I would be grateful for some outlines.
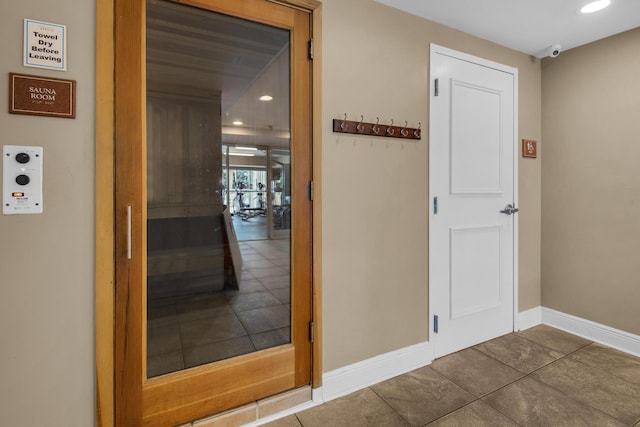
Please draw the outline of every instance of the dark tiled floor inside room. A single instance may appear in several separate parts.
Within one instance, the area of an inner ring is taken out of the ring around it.
[[[606,347],[547,326],[541,325],[528,330],[504,336],[436,360],[430,365],[380,383],[349,395],[270,423],[270,427],[389,426],[431,426],[435,427],[464,426],[549,426],[627,426],[640,427],[640,358]]]
[[[262,240],[268,239],[267,218],[263,215],[254,215],[256,216],[251,216],[244,219],[239,216],[233,216],[233,222],[236,235],[239,241]]]
[[[289,239],[281,240],[260,240],[239,242],[243,260],[242,279],[239,290],[227,290],[151,300],[148,305],[148,343],[147,376],[151,377],[279,345],[290,342],[290,290],[289,286],[290,264]]]

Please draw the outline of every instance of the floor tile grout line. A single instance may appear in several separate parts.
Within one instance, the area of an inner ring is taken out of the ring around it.
[[[591,365],[580,360],[570,359],[571,360],[602,373],[616,378],[625,382],[636,386],[640,386],[640,383],[633,382],[619,376],[613,373],[604,370],[596,366]],[[586,346],[567,355],[567,356],[572,355],[579,352],[589,346]],[[609,347],[602,345],[606,348],[614,350],[619,351],[619,350]],[[594,344],[603,345],[595,342],[589,345],[590,346]]]
[[[552,363],[553,363],[562,358],[555,359],[529,372],[524,372],[516,367],[508,365],[507,363],[500,360],[495,357],[494,356],[479,349],[475,349],[475,345],[473,348],[485,355],[500,363],[501,363],[506,366],[515,370],[520,373],[524,376],[528,376],[530,373],[534,372],[543,367],[547,366]]]
[[[604,415],[609,418],[626,425],[627,424],[623,421],[610,414],[608,414],[601,410],[584,401],[580,400],[573,396],[559,389],[552,385],[547,383],[540,379],[531,376],[531,379],[540,383],[554,390],[581,406],[585,406],[590,408]],[[632,427],[634,424],[631,424]]]
[[[430,421],[427,425],[455,412],[477,401],[479,401],[504,416],[518,425],[521,425],[506,414],[499,410],[483,399],[489,395],[497,392],[515,383],[523,380],[529,378],[555,390],[567,398],[582,406],[587,406],[608,417],[624,424],[624,422],[592,406],[586,402],[581,401],[559,389],[532,376],[534,373],[554,363],[558,362],[572,354],[587,346],[580,348],[546,364],[528,373],[522,373],[523,376],[508,383],[490,392],[486,393],[461,407],[441,416],[434,420]],[[454,381],[445,375],[438,373],[455,384],[459,387],[468,392],[465,388],[459,385]],[[497,362],[504,363],[496,359]],[[484,354],[484,352],[477,350]],[[632,423],[631,426],[636,425]]]
[[[221,294],[224,301],[224,308],[229,308],[229,313],[220,313],[220,307],[204,307],[205,312],[210,308],[214,312],[206,314],[201,318],[186,319],[184,315],[180,315],[178,308],[181,302],[192,302],[190,297],[203,295],[201,293],[189,294],[182,296],[172,296],[166,297],[168,305],[172,310],[175,318],[170,322],[177,328],[177,348],[172,352],[159,353],[158,355],[165,355],[176,353],[180,358],[180,370],[188,369],[186,351],[198,347],[211,345],[244,337],[248,338],[250,344],[254,351],[258,350],[256,343],[251,335],[276,331],[282,328],[276,328],[254,334],[250,334],[246,324],[241,319],[238,314],[250,310],[236,311],[230,301],[230,297],[226,294],[224,289]],[[208,321],[224,315],[233,315],[241,327],[244,335],[230,337],[200,344],[195,346],[185,346],[185,340],[184,327],[191,322]],[[284,275],[290,276],[290,272],[282,265],[274,264],[272,259],[266,257],[269,247],[287,256],[287,251],[275,246],[265,244],[259,245],[241,242],[241,251],[250,251],[256,262],[262,261],[270,265],[265,267],[281,270]],[[252,279],[258,280],[266,295],[270,295],[273,299],[272,304],[262,307],[257,307],[252,309],[275,307],[281,307],[290,311],[288,305],[283,303],[272,291],[279,288],[272,289],[266,286],[247,268],[242,268],[243,274],[247,274]],[[172,370],[157,374],[162,375],[176,371]],[[218,292],[205,293],[217,296]],[[189,314],[192,310],[181,314]],[[223,359],[211,360],[212,362]]]
[[[467,406],[477,401],[481,403],[486,405],[500,414],[504,416],[508,419],[514,422],[516,425],[521,426],[516,420],[514,420],[509,416],[493,406],[490,403],[483,400],[487,396],[505,388],[513,384],[526,378],[530,374],[523,373],[514,368],[511,368],[522,374],[522,376],[490,392],[488,392],[478,397],[472,402],[464,406]],[[497,361],[501,363],[501,361]],[[452,413],[456,411],[450,412]]]
[[[471,395],[473,399],[465,404],[439,417],[429,421],[426,426],[463,409],[479,401],[479,403],[485,405],[514,423],[519,426],[523,425],[493,406],[485,399],[489,395],[495,393],[520,381],[528,379],[539,383],[554,390],[569,401],[573,402],[580,407],[589,408],[594,411],[601,414],[609,419],[622,423],[626,425],[638,427],[639,418],[631,421],[631,424],[626,424],[626,422],[595,407],[584,401],[537,378],[535,374],[541,370],[553,364],[561,362],[565,359],[569,361],[576,362],[588,369],[592,369],[604,374],[612,378],[618,379],[630,384],[635,385],[636,383],[626,380],[596,367],[583,362],[572,357],[577,353],[594,344],[594,341],[573,350],[567,353],[562,353],[554,349],[532,340],[527,340],[533,343],[562,354],[561,356],[528,372],[522,372],[484,352],[474,347],[470,347],[502,365],[515,370],[521,374],[521,376],[489,392],[485,393],[480,396],[475,395],[445,374],[438,371],[432,367],[429,368],[443,378],[454,384]],[[372,388],[376,384],[366,387],[372,392],[405,423],[411,423],[397,411],[379,394]],[[295,414],[299,423],[304,427],[301,419]]]
[[[596,342],[582,338],[588,342],[587,344],[583,345],[576,349],[565,354],[565,352],[551,347],[548,345],[546,345],[532,339],[528,338],[521,333],[524,331],[514,331],[513,334],[521,338],[534,343],[541,346],[553,351],[563,354],[565,356],[573,353],[587,347]],[[572,335],[567,332],[558,330],[568,335]]]
[[[508,383],[501,386],[496,389],[476,397],[478,400],[492,393],[516,382],[526,377],[529,374],[524,373],[513,367],[508,365],[501,361],[496,359],[473,347],[467,348],[472,349],[488,357],[506,367],[518,372],[521,376],[513,380]],[[475,396],[476,395],[461,385],[445,374],[440,372],[436,369],[431,366],[431,368],[442,376],[458,386],[469,393]],[[464,349],[463,351],[468,350]]]
[[[544,381],[533,376],[533,374],[552,364],[559,362],[571,355],[587,347],[587,345],[576,350],[566,354],[562,357],[536,369],[526,376],[531,377],[532,381],[533,380],[545,385],[545,386],[549,387],[558,392],[567,398],[579,404],[579,405],[586,406],[602,414],[623,424],[625,424],[625,422],[621,420],[610,414],[606,413],[598,408],[593,406],[587,402],[583,401],[548,383]],[[593,368],[593,367],[580,362],[576,361],[586,367]],[[633,422],[630,426],[634,426]],[[590,345],[594,343],[588,344]],[[614,375],[608,374],[612,376]]]
[[[513,334],[518,337],[557,353],[562,354],[562,356],[558,358],[548,362],[536,368],[529,372],[524,372],[516,367],[508,365],[508,364],[498,359],[492,355],[481,350],[482,349],[477,348],[481,343],[474,346],[470,347],[499,362],[521,373],[526,376],[560,360],[585,348],[594,343],[595,342],[591,342],[584,346],[565,354],[564,353],[550,347],[543,345],[538,342],[531,340],[516,334],[514,331]]]
[[[399,418],[409,426],[411,426],[411,423],[404,417],[383,398],[385,397],[382,396],[373,389],[372,386],[370,386],[363,389],[363,390],[367,389],[374,393],[386,406],[390,408],[392,412],[396,414]],[[396,377],[392,377],[394,378],[398,377],[397,375]]]
[[[545,385],[559,392],[564,396],[581,405],[587,406],[617,421],[622,422],[622,421],[574,397],[532,376],[534,373],[552,364],[560,361],[576,353],[593,344],[595,342],[591,342],[571,352],[564,354],[559,358],[549,362],[527,373],[521,371],[514,367],[510,366],[503,362],[473,346],[469,348],[477,351],[501,364],[520,372],[522,376],[490,392],[486,393],[465,405],[438,418],[439,419],[457,411],[477,401],[487,405],[496,411],[519,425],[516,421],[493,406],[488,402],[481,400],[485,397],[509,386],[528,377]],[[433,368],[432,369],[445,378],[464,390],[473,395],[470,391],[458,384],[452,379]],[[559,351],[532,340],[527,340],[533,343],[541,346],[553,351],[560,353]],[[437,421],[433,420],[426,424]],[[591,366],[581,363],[585,366]],[[520,338],[527,339],[525,337]]]
[[[542,369],[547,367],[568,357],[569,356],[574,354],[580,351],[588,346],[588,345],[578,349],[563,355],[563,356],[559,358],[549,362],[533,370],[528,374],[526,375],[530,375],[541,370]],[[589,344],[590,345],[593,343]]]
[[[486,393],[479,397],[476,396],[472,393],[432,367],[431,366],[427,366],[436,373],[471,395],[474,399],[458,408],[446,413],[435,419],[431,420],[422,427],[424,427],[436,421],[460,410],[467,406],[468,406],[475,402],[479,401],[512,421],[519,426],[521,425],[510,417],[488,403],[483,401],[482,398],[525,378],[527,375],[525,374],[521,377],[513,381],[490,392]],[[367,387],[373,392],[388,406],[404,421],[411,425],[410,422],[399,413],[381,396],[371,387]]]
[[[482,398],[487,395],[483,395],[483,396],[476,399],[462,406],[461,407],[430,421],[422,427],[426,427],[435,422],[467,407],[474,403],[479,402],[487,406],[493,410],[500,414],[518,426],[523,427],[520,423],[517,422],[507,415],[503,413],[499,410],[495,408],[488,403],[483,401]],[[500,389],[499,387],[496,391]]]

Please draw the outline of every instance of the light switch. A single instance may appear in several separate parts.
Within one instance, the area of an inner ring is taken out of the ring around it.
[[[7,215],[18,214],[35,214],[42,213],[43,209],[42,185],[43,147],[23,146],[11,146],[5,145],[3,149],[3,214]]]

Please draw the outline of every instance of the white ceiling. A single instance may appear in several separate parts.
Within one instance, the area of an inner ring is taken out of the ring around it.
[[[594,41],[640,26],[640,0],[612,0],[611,5],[602,11],[587,15],[580,14],[579,9],[592,0],[376,0],[376,1],[499,44],[538,57],[547,56],[546,48],[559,43],[564,51]]]

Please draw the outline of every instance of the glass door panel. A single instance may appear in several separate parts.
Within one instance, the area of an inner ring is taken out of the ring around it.
[[[146,367],[150,378],[286,344],[291,343],[291,243],[290,68],[290,31],[167,1],[147,1],[147,281],[146,286],[147,312]]]
[[[274,238],[289,236],[291,228],[291,161],[290,150],[282,149],[275,149],[271,151],[271,166],[270,170],[271,174],[270,185],[272,201],[271,207],[272,211],[272,221],[271,225],[270,236]]]
[[[116,425],[149,426],[180,425],[310,383],[311,377],[312,276],[311,203],[308,191],[311,175],[311,63],[308,56],[311,16],[301,9],[266,0],[114,0],[115,83],[114,218],[115,226],[114,400]],[[238,213],[256,208],[266,210],[267,230],[273,230],[272,190],[272,151],[288,150],[295,167],[291,167],[291,231],[280,240],[268,233],[255,240],[239,240],[236,231],[242,223],[258,223],[262,212],[246,221],[231,213],[233,173],[247,170],[251,201],[238,206]],[[262,158],[252,163],[231,161],[231,151],[244,150]],[[259,183],[266,186],[261,197]]]

